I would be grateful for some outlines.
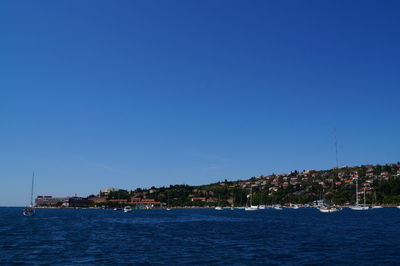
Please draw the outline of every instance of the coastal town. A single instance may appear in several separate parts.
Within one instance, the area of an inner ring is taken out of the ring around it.
[[[383,165],[366,165],[351,167],[334,168],[329,170],[313,170],[293,171],[289,173],[281,174],[262,175],[243,180],[233,181],[226,180],[202,186],[178,185],[172,185],[168,187],[153,187],[146,189],[138,188],[130,190],[115,188],[103,188],[97,194],[84,197],[73,196],[69,197],[37,196],[35,200],[36,207],[78,208],[121,208],[125,206],[141,209],[175,207],[243,207],[249,205],[249,197],[254,205],[272,205],[279,204],[285,206],[300,205],[313,205],[320,201],[342,206],[355,204],[355,199],[364,195],[366,204],[373,205],[395,205],[400,203],[400,163],[390,163]]]

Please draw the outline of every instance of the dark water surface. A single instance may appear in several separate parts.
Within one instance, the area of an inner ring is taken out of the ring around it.
[[[186,264],[203,264],[207,265],[228,264],[320,264],[328,265],[337,264],[400,264],[400,210],[395,208],[380,209],[365,211],[352,211],[347,209],[336,213],[321,213],[314,209],[263,210],[252,212],[241,210],[225,210],[221,211],[209,210],[134,210],[131,214],[120,211],[87,209],[83,210],[40,209],[34,217],[22,217],[22,208],[0,208],[0,264],[22,263],[59,265],[84,264],[167,264],[171,265]]]

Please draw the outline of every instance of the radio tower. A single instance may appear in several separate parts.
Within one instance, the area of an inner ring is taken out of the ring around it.
[[[336,161],[336,166],[338,170],[339,167],[338,152],[337,144],[336,129],[335,127],[334,130],[334,143],[335,147]]]

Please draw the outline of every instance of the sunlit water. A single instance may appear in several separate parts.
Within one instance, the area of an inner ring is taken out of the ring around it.
[[[171,265],[186,264],[325,264],[388,264],[392,265],[400,263],[400,209],[391,208],[362,211],[345,210],[335,213],[321,213],[314,209],[263,210],[252,212],[241,210],[170,210],[135,210],[129,214],[121,211],[88,209],[82,210],[38,209],[36,216],[25,218],[22,214],[22,208],[0,208],[0,264],[24,263],[61,265],[82,264],[167,264]]]

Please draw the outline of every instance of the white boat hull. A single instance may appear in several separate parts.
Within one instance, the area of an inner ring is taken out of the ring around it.
[[[258,210],[258,208],[252,207],[247,207],[243,210],[248,211],[254,211]]]
[[[355,210],[367,210],[370,208],[366,206],[352,206],[354,207],[350,207],[350,209]]]
[[[340,210],[336,208],[320,208],[319,211],[325,213],[327,213],[336,212]]]

